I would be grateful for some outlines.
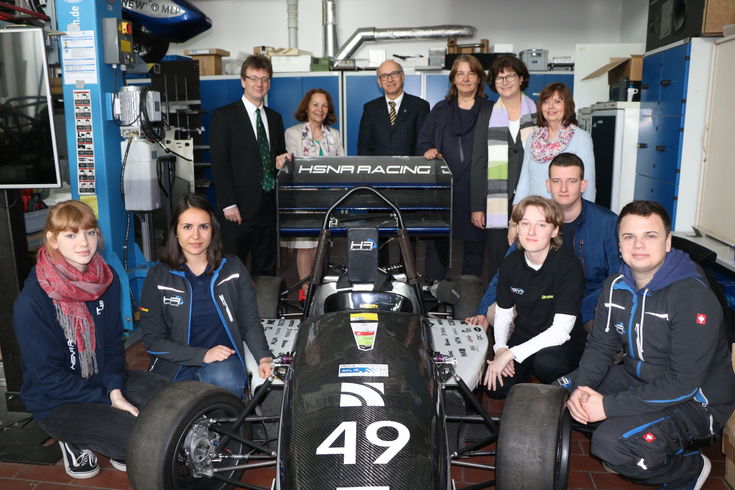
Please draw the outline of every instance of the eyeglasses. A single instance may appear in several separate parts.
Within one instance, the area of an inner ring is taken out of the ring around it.
[[[379,74],[378,77],[379,78],[384,81],[388,79],[389,78],[396,78],[403,74],[399,70],[388,73]]]
[[[513,73],[503,76],[498,76],[495,78],[495,82],[498,83],[502,83],[506,82],[511,83],[515,82],[518,77],[518,75],[514,73]]]
[[[461,72],[457,71],[455,75],[456,78],[463,78],[467,77],[471,79],[476,79],[478,78],[478,74],[472,71],[468,72]]]
[[[246,76],[245,76],[246,79],[253,83],[257,83],[259,81],[265,84],[269,83],[272,79],[269,77]]]

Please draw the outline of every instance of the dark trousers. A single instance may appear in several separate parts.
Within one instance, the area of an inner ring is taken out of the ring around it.
[[[599,424],[592,436],[591,452],[620,474],[642,484],[657,485],[668,483],[673,487],[678,487],[689,481],[701,471],[703,462],[699,451],[691,449],[692,441],[702,441],[716,437],[721,428],[704,405],[693,400],[648,413],[608,418]],[[598,390],[603,396],[632,389],[644,383],[627,373],[622,365],[613,365]]]
[[[487,229],[487,241],[489,268],[489,273],[488,277],[494,277],[509,247],[507,239],[508,232],[508,228],[504,228],[500,229]]]
[[[452,259],[449,256],[449,240],[445,238],[426,241],[425,269],[425,276],[431,280],[442,280],[446,278],[450,263],[447,261]],[[470,275],[481,276],[484,264],[485,241],[476,241],[462,240],[462,260],[461,275]]]
[[[496,386],[495,390],[485,390],[490,397],[496,399],[505,399],[514,384],[530,382],[532,376],[536,377],[542,382],[548,384],[560,377],[569,373],[578,367],[584,346],[583,342],[577,341],[573,338],[561,345],[546,348],[529,357],[519,364],[515,360],[515,374],[511,377],[503,377],[503,386]],[[516,345],[510,339],[509,345]]]
[[[249,269],[252,276],[276,276],[278,247],[275,191],[262,193],[257,211],[249,218],[244,218],[241,224],[229,221],[220,215],[222,236],[225,252],[236,255],[247,265],[248,254],[250,257]],[[240,209],[241,215],[245,216],[244,210]]]
[[[71,403],[62,405],[46,417],[36,420],[39,426],[52,438],[99,453],[116,460],[125,460],[129,441],[136,419],[133,415],[108,405],[89,403]],[[126,371],[126,383],[123,394],[128,401],[140,410],[170,381],[163,376],[143,371]]]

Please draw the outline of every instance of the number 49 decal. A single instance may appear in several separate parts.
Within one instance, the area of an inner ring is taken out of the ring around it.
[[[407,427],[400,423],[392,421],[377,421],[368,426],[365,432],[366,439],[374,445],[388,448],[372,464],[387,464],[408,442],[410,438],[410,433]],[[348,421],[340,424],[316,449],[316,455],[343,454],[343,464],[356,464],[357,432],[357,423],[353,421]],[[385,427],[394,428],[397,432],[397,437],[392,440],[381,439],[378,435],[378,430]],[[344,446],[333,446],[333,443],[344,433]]]

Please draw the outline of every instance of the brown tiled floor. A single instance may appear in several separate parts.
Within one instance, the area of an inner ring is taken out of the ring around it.
[[[112,468],[106,458],[101,457],[100,461],[103,471],[97,476],[87,480],[75,480],[66,475],[61,461],[52,466],[29,465],[0,462],[0,490],[28,489],[46,490],[55,489],[86,488],[111,489],[127,489],[131,488],[127,475]],[[574,432],[572,437],[571,454],[571,468],[568,489],[609,489],[613,490],[651,488],[632,484],[604,470],[600,462],[589,455],[589,441],[582,433]],[[720,450],[720,440],[705,451],[713,465],[712,472],[704,488],[708,490],[725,490],[730,488],[724,481],[724,456]],[[471,484],[490,479],[491,475],[477,469],[454,467],[452,473],[458,488],[463,488]],[[129,368],[140,369],[147,367],[147,356],[139,341],[128,350],[126,356]],[[246,474],[243,481],[269,488],[273,475],[273,470],[262,469],[253,471]],[[502,408],[502,402],[491,402],[487,399],[483,399],[484,406],[493,414],[498,414]],[[491,463],[491,457],[480,457],[472,459],[478,462]]]

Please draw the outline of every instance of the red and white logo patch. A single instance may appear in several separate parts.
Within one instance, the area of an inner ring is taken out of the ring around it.
[[[701,313],[696,315],[696,323],[700,325],[705,325],[706,323],[706,314],[701,314]]]
[[[643,438],[646,442],[651,443],[655,441],[656,439],[656,437],[650,432],[648,432],[642,436]]]

